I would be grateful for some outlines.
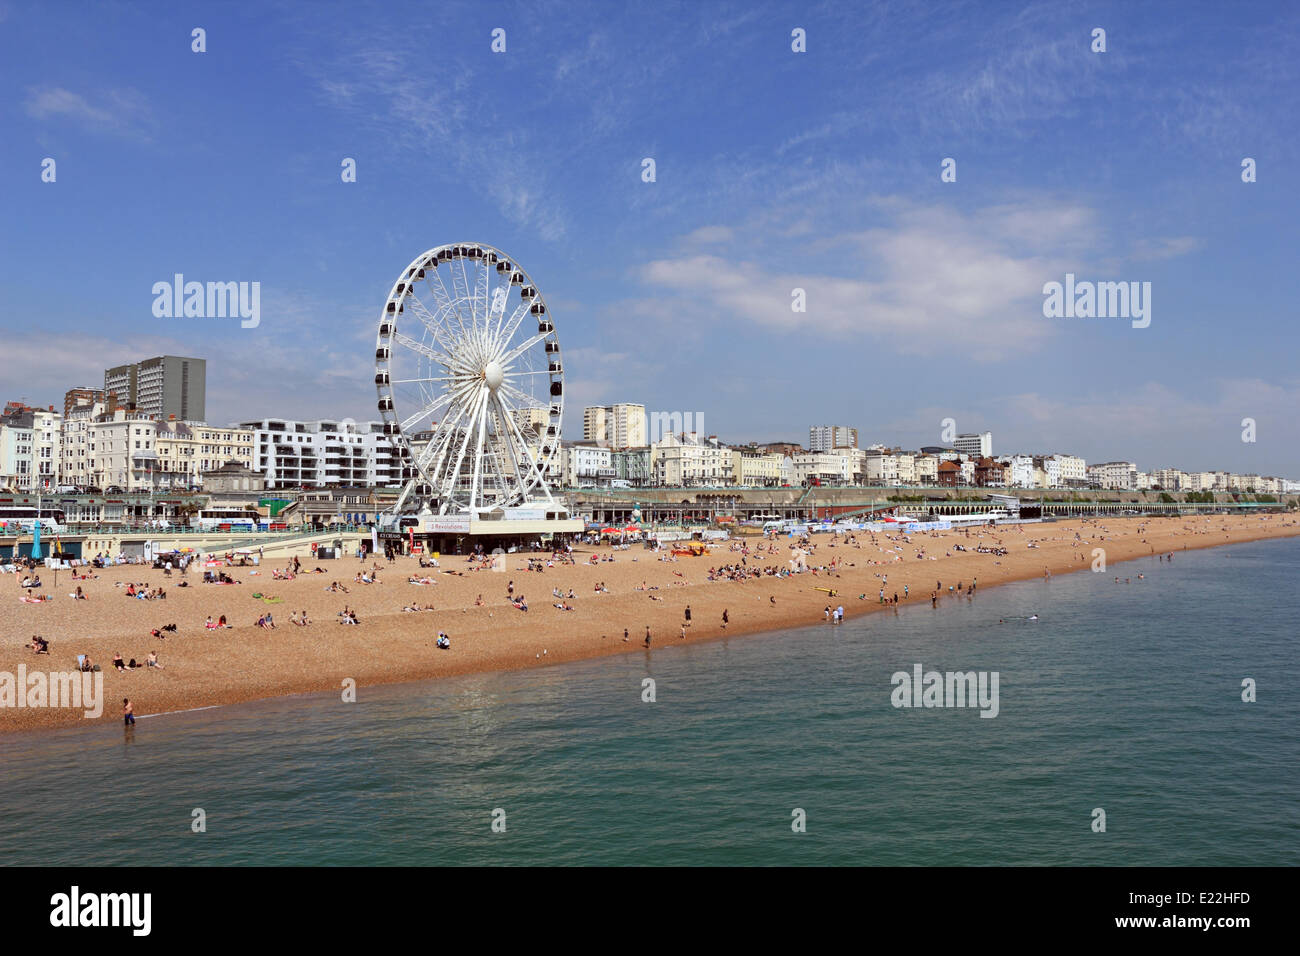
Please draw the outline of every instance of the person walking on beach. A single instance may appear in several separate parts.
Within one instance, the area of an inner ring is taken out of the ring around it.
[[[687,604],[684,614],[684,623],[683,627],[689,627],[691,624],[692,614],[690,606]]]
[[[644,641],[644,647],[649,648],[651,644],[651,634],[649,626],[647,624],[646,631]]]
[[[133,726],[135,723],[135,718],[133,706],[128,698],[124,698],[123,703],[124,726]]]
[[[724,609],[722,613],[722,629],[725,631],[727,627],[729,620],[728,610]]]

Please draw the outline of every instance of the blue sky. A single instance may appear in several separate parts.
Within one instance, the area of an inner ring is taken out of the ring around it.
[[[1094,460],[1130,458],[1143,467],[1219,468],[1300,478],[1296,91],[1300,91],[1300,6],[1290,3],[478,4],[24,4],[0,0],[0,171],[5,185],[0,233],[0,398],[59,404],[65,388],[101,381],[105,366],[165,352],[208,357],[208,418],[217,423],[264,416],[373,418],[372,349],[380,308],[399,271],[425,248],[466,239],[496,245],[526,267],[545,295],[566,354],[568,435],[579,433],[582,404],[635,401],[657,410],[703,411],[707,429],[728,440],[806,439],[812,422],[856,424],[865,443],[934,444],[947,417],[962,431],[993,430],[995,452],[1073,452]],[[155,319],[151,286],[179,272],[198,281],[260,281],[262,325],[244,330],[235,319]],[[1152,322],[1044,318],[1042,286],[1069,272],[1081,279],[1151,282]],[[1258,182],[1241,182],[1242,157],[1257,160]],[[357,183],[340,181],[342,158],[357,160]],[[939,181],[944,157],[957,159],[957,182]],[[191,52],[192,28],[207,30],[207,53]],[[793,28],[807,30],[807,53],[791,51]],[[41,182],[43,158],[57,160],[57,182]],[[807,312],[791,312],[793,288],[806,289]],[[1093,28],[1106,29],[1106,53],[1091,52]],[[1257,420],[1257,442],[1241,441],[1244,417]],[[507,31],[504,55],[489,48],[496,27]],[[643,158],[656,160],[656,182],[642,182]]]

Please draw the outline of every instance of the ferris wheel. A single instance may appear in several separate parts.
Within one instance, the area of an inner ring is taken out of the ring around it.
[[[414,259],[393,284],[378,324],[375,383],[385,432],[411,471],[393,512],[427,509],[432,514],[472,514],[541,499],[554,501],[546,480],[552,466],[558,467],[563,399],[563,372],[558,338],[541,294],[529,276],[503,252],[480,242],[439,246]]]

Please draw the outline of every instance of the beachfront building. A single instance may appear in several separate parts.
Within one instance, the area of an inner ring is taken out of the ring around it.
[[[731,468],[730,449],[718,441],[716,436],[703,437],[696,432],[668,435],[651,446],[652,484],[657,486],[680,487],[699,485],[715,486],[727,484],[730,480]]]
[[[94,459],[95,447],[92,428],[96,419],[103,414],[107,406],[103,400],[80,402],[72,407],[63,422],[60,446],[60,484],[83,489],[94,485]]]
[[[585,488],[608,487],[616,475],[611,450],[605,442],[585,441],[566,442],[561,449],[562,485],[571,488]]]
[[[867,459],[868,455],[866,451],[855,446],[845,446],[832,448],[832,454],[844,455],[850,459],[848,473],[852,476],[850,480],[854,484],[865,484],[867,480]],[[912,458],[911,454],[906,454],[907,460],[906,464],[909,475],[913,473],[912,464]]]
[[[1042,459],[1043,467],[1046,476],[1044,488],[1087,488],[1091,483],[1085,460],[1081,457],[1061,454],[1048,455]]]
[[[1067,454],[1054,454],[1045,459],[1045,467],[1055,483],[1051,487],[1066,488],[1086,488],[1089,484],[1089,478],[1085,459],[1081,457]]]
[[[1258,493],[1263,492],[1264,479],[1256,474],[1233,474],[1231,478],[1230,490],[1235,492]]]
[[[1117,461],[1087,466],[1087,475],[1089,483],[1107,490],[1134,490],[1138,489],[1137,478],[1137,467],[1133,462]]]
[[[936,456],[927,454],[918,454],[913,457],[913,468],[916,485],[931,486],[937,484],[938,478],[937,468],[939,460]]]
[[[152,472],[153,487],[158,490],[197,489],[203,485],[204,475],[229,464],[252,469],[254,453],[254,434],[252,429],[229,426],[215,427],[202,422],[183,422],[170,419],[154,423],[155,466]]]
[[[845,485],[858,483],[862,480],[860,473],[853,472],[856,465],[855,457],[847,453],[845,449],[838,449],[828,452],[811,452],[792,456],[794,476],[794,484],[804,484]]]
[[[614,470],[614,481],[624,483],[629,487],[648,487],[652,481],[651,460],[651,447],[645,446],[622,449],[611,449],[611,463]]]
[[[1026,455],[1015,455],[1002,459],[1006,475],[1006,485],[1011,488],[1031,489],[1036,487],[1034,476],[1034,457]]]
[[[972,463],[974,477],[973,484],[980,487],[1004,487],[1006,483],[1004,466],[995,459],[988,457],[982,457]]]
[[[20,402],[10,402],[0,416],[0,487],[16,491],[54,490],[59,485],[59,474],[62,416],[52,405],[42,409],[30,407]]]
[[[815,425],[810,427],[810,435],[809,450],[814,453],[821,452],[830,452],[842,448],[858,448],[858,428],[848,426],[834,425]]]
[[[6,415],[4,420],[0,420],[0,490],[9,491],[26,491],[32,489],[32,429],[30,424],[24,424]]]
[[[268,489],[282,489],[304,487],[387,487],[402,484],[405,466],[397,449],[382,432],[382,423],[345,420],[298,421],[274,418],[241,422],[237,427],[253,431],[253,468],[266,476]]]
[[[93,456],[91,484],[106,490],[111,487],[119,488],[126,492],[147,491],[152,487],[157,468],[154,421],[153,416],[125,407],[120,407],[96,417],[90,427]]]
[[[1168,491],[1178,491],[1183,490],[1183,473],[1177,469],[1166,468],[1159,469],[1152,473],[1152,488],[1157,487],[1161,490]]]
[[[916,458],[912,453],[897,451],[866,450],[864,458],[864,480],[867,484],[886,486],[911,485],[917,483]],[[937,480],[937,463],[935,476]]]
[[[987,431],[980,433],[958,434],[953,445],[957,451],[974,458],[987,457],[992,457],[992,449],[991,432]]]
[[[116,395],[117,404],[134,406],[137,412],[164,421],[172,416],[181,421],[200,421],[205,419],[206,359],[167,355],[152,358],[105,370],[103,393]]]
[[[745,448],[731,448],[732,464],[732,483],[744,487],[770,487],[782,485],[782,466],[785,456],[777,453],[758,453]]]

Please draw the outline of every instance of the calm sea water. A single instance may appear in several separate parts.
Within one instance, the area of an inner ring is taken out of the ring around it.
[[[1147,560],[995,589],[932,610],[928,604],[846,623],[628,655],[529,672],[361,689],[359,703],[345,706],[336,695],[291,698],[140,721],[129,743],[118,726],[0,739],[0,864],[1000,864],[1231,865],[1300,863],[1300,669],[1296,661],[1300,542],[1294,539],[1179,554],[1172,565]],[[894,709],[890,675],[918,663],[929,669],[999,671],[1000,715],[982,720],[975,709]],[[1250,676],[1258,683],[1258,703],[1242,703],[1240,682]],[[1105,809],[1107,833],[1091,832],[1092,810]],[[656,680],[657,702],[640,700],[645,676]],[[207,833],[190,832],[195,807],[206,812]],[[806,833],[791,831],[793,809],[806,811]],[[495,808],[505,810],[506,832],[491,832]]]

